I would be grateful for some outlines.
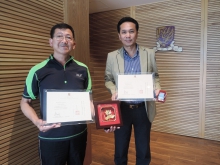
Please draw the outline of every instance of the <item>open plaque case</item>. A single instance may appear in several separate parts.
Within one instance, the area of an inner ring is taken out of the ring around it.
[[[103,101],[101,102],[94,102],[95,116],[96,124],[96,128],[98,129],[105,128],[109,128],[111,126],[122,126],[123,123],[122,123],[120,107],[120,102],[118,101]]]

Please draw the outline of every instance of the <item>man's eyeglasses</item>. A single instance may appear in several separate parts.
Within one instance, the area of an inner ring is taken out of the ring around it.
[[[69,36],[58,35],[54,37],[56,38],[55,39],[58,41],[61,41],[65,38],[66,41],[73,41],[73,37]]]

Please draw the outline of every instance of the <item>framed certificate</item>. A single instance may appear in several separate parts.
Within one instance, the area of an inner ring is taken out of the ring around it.
[[[98,129],[105,128],[109,128],[111,126],[122,126],[123,123],[122,123],[120,107],[120,102],[118,101],[104,101],[100,102],[94,102],[95,114],[96,128]]]
[[[90,91],[68,90],[64,90],[46,89],[45,91],[44,89],[43,110],[43,118],[47,123],[48,124],[57,123],[61,123],[62,125],[71,124],[81,124],[89,122],[93,122],[93,104],[92,104]]]
[[[155,100],[154,93],[154,73],[151,73],[147,74],[118,74],[118,81],[117,86],[118,96],[118,100],[146,100],[144,101],[150,100]]]

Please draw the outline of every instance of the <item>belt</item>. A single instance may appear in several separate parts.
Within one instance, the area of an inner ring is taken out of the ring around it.
[[[125,106],[131,109],[135,109],[145,106],[145,102],[143,102],[136,104],[132,103],[134,104],[131,103],[123,102],[120,103],[122,104],[120,105]]]

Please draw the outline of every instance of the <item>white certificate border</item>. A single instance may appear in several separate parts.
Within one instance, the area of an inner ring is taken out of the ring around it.
[[[90,102],[92,104],[93,104],[92,95],[92,91],[90,90],[74,90],[58,89],[45,89],[44,92],[44,97],[42,105],[43,105],[43,120],[46,121],[48,125],[55,123],[61,123],[61,125],[68,125],[83,124],[94,123],[95,121],[94,115],[93,112],[92,108],[90,105],[90,109],[87,111],[91,113],[91,118],[84,120],[77,120],[61,122],[57,121],[59,122],[47,122],[47,100],[48,98],[47,94],[50,93],[58,93],[56,92],[61,93],[59,92],[64,93],[72,93],[76,94],[79,93],[84,92],[88,93],[89,97],[85,98],[84,96],[83,100],[84,100],[88,98],[87,103]]]
[[[154,101],[156,100],[155,95],[155,73],[153,72],[143,72],[139,73],[130,73],[132,74],[127,73],[125,74],[121,73],[117,73],[117,80],[116,85],[118,96],[118,98],[117,99],[121,101]],[[119,89],[119,76],[122,76],[120,75],[127,76],[138,76],[142,75],[144,76],[148,75],[146,76],[151,76],[152,78],[152,97],[122,97],[120,93],[121,93],[121,89]]]

